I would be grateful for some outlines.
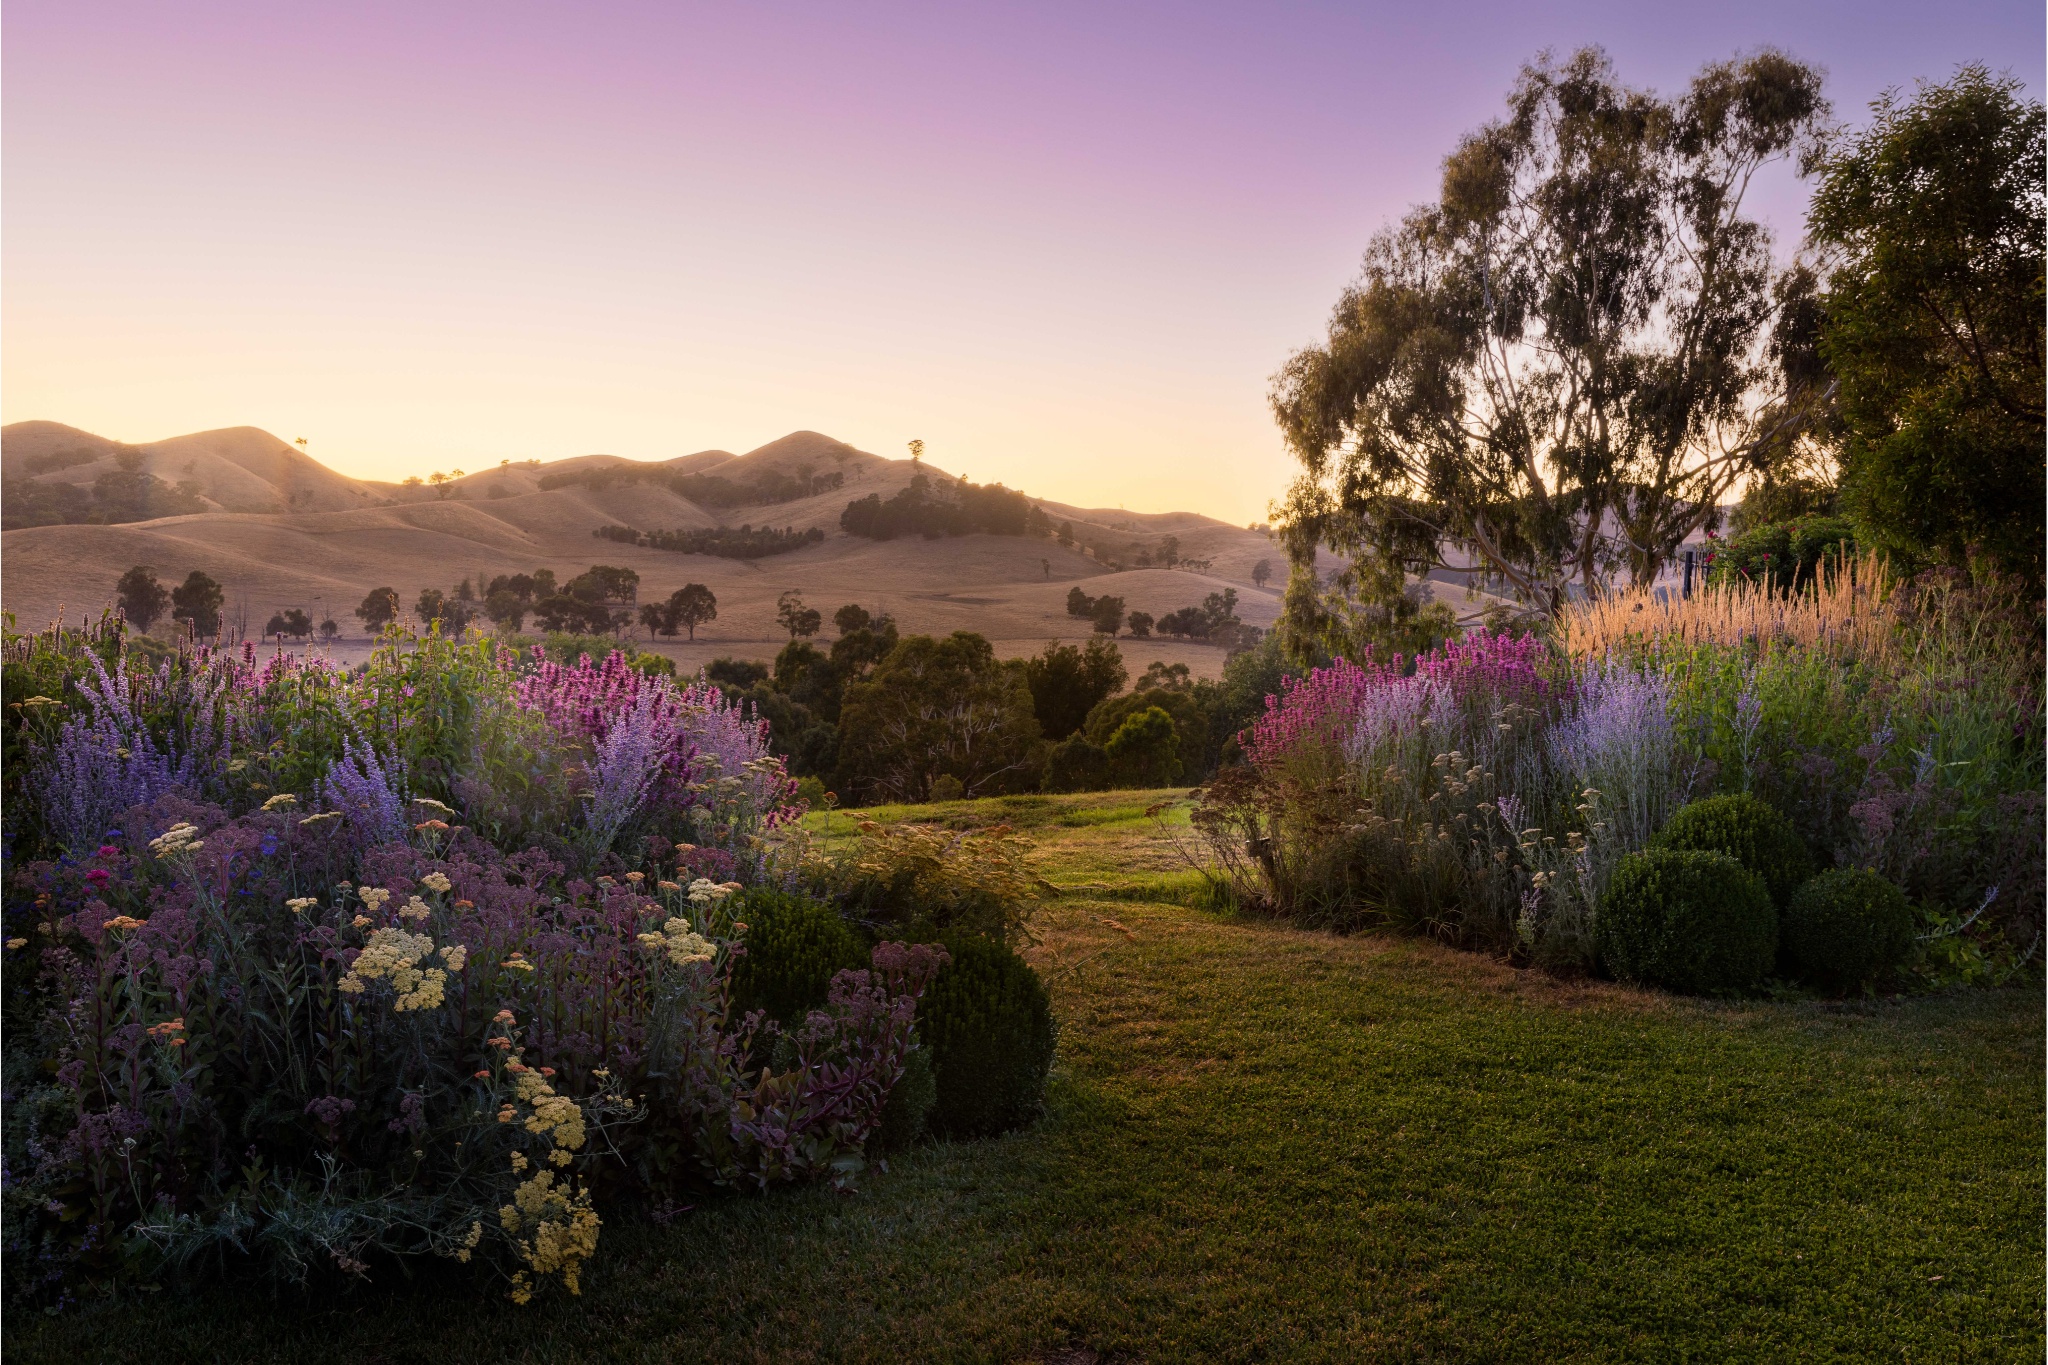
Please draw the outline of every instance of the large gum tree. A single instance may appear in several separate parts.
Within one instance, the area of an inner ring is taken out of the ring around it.
[[[1824,404],[1825,380],[1783,360],[1785,325],[1810,322],[1811,276],[1774,266],[1771,233],[1744,208],[1759,170],[1785,160],[1808,174],[1818,154],[1828,112],[1818,70],[1769,49],[1705,67],[1676,99],[1624,87],[1599,49],[1525,67],[1502,118],[1465,137],[1445,161],[1439,198],[1371,240],[1360,277],[1337,302],[1324,344],[1296,353],[1274,380],[1271,405],[1302,470],[1283,507],[1296,576],[1288,624],[1328,648],[1355,647],[1362,623],[1401,620],[1404,577],[1440,568],[1463,571],[1533,611],[1556,612],[1573,592],[1655,580],[1690,534],[1715,526],[1719,505],[1743,479],[1782,458],[1810,412]],[[1319,583],[1305,569],[1319,544],[1333,547],[1351,566]]]

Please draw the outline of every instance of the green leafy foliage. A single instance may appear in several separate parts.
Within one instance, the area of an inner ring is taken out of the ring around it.
[[[868,960],[859,938],[832,907],[809,897],[756,887],[732,899],[725,913],[746,926],[744,951],[733,969],[731,992],[734,1009],[739,1016],[758,1008],[788,1028],[802,1023],[808,1011],[824,1007],[831,980],[839,970],[864,966]]]
[[[1786,963],[1797,975],[1821,987],[1839,992],[1856,989],[1902,967],[1912,949],[1916,916],[1902,889],[1868,869],[1835,869],[1811,878],[1793,896],[1781,920],[1781,950]]]
[[[1758,985],[1771,969],[1777,947],[1777,916],[1762,879],[1726,853],[1657,848],[1624,856],[1616,866],[1599,910],[1600,961],[1617,977],[1687,993],[1748,990]]]
[[[1922,85],[1910,99],[1894,90],[1874,102],[1872,123],[1827,159],[1809,220],[1812,237],[1838,254],[1824,301],[1820,351],[1838,381],[1843,500],[1869,545],[1960,563],[1973,548],[2039,587],[2043,577],[2044,193],[2048,186],[2042,103],[2023,100],[2020,81],[1972,64],[1946,84]]]
[[[1763,880],[1775,906],[1785,907],[1798,887],[1814,874],[1813,860],[1788,819],[1767,803],[1750,793],[1730,793],[1692,802],[1675,813],[1654,839],[1654,847],[1729,854]]]
[[[1041,730],[1046,739],[1059,742],[1086,724],[1091,710],[1122,688],[1129,675],[1117,644],[1103,638],[1092,638],[1080,647],[1050,641],[1039,654],[1026,661],[1026,677]]]
[[[1854,557],[1856,550],[1853,528],[1844,518],[1818,517],[1790,522],[1760,525],[1718,544],[1709,552],[1708,581],[1716,583],[1739,580],[1769,585],[1783,592],[1797,591],[1811,584],[1825,560]]]
[[[918,1026],[925,1046],[929,1048],[936,1081],[936,1104],[930,1120],[935,1131],[954,1137],[996,1134],[1029,1124],[1042,1110],[1046,1079],[1055,1051],[1055,1033],[1048,995],[1036,972],[1004,943],[984,936],[954,932],[942,938],[953,960],[936,976],[917,1009]]]

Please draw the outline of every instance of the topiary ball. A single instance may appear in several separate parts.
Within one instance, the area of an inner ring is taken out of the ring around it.
[[[1902,965],[1913,947],[1913,910],[1903,890],[1883,877],[1866,869],[1840,869],[1819,874],[1794,894],[1781,923],[1782,948],[1788,964],[1798,975],[1820,987],[1839,992],[1855,989]]]
[[[765,1010],[770,1018],[790,1027],[801,1022],[810,1010],[824,1007],[832,977],[844,968],[867,966],[867,956],[857,935],[832,907],[803,896],[755,887],[740,895],[729,913],[748,927],[743,939],[746,950],[734,965],[731,990],[732,1013],[736,1019],[755,1009]]]
[[[937,1098],[936,1085],[928,1047],[918,1047],[906,1057],[904,1072],[890,1092],[877,1125],[868,1142],[868,1151],[876,1153],[886,1153],[906,1149],[924,1133]]]
[[[1762,879],[1728,854],[1695,850],[1653,849],[1621,858],[1601,903],[1598,925],[1599,957],[1615,977],[1689,993],[1751,989],[1769,973],[1776,954],[1777,916]]]
[[[930,1051],[938,1096],[929,1123],[936,1132],[955,1137],[990,1135],[1026,1125],[1039,1114],[1056,1040],[1048,993],[1035,971],[1002,942],[981,935],[954,932],[941,938],[953,959],[938,974],[920,1001],[916,1019],[922,1041]]]
[[[1688,804],[1672,816],[1652,842],[1653,847],[1677,850],[1692,850],[1729,854],[1763,879],[1774,904],[1782,910],[1798,887],[1814,874],[1811,856],[1788,820],[1767,803],[1747,792],[1712,797]]]

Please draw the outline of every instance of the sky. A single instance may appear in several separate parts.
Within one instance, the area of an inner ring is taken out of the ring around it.
[[[1520,66],[1542,50],[1603,45],[1628,84],[1675,91],[1702,64],[1770,44],[1825,67],[1838,119],[1855,124],[1878,93],[1979,60],[2042,91],[2045,16],[2040,2],[1725,3],[1143,4],[652,3],[101,3],[97,0],[8,0],[0,40],[0,419],[49,419],[135,443],[223,426],[260,425],[349,475],[378,479],[596,452],[657,460],[712,447],[741,452],[801,428],[894,456],[916,437],[938,467],[1070,503],[1259,520],[1292,476],[1265,397],[1290,351],[1316,342],[1371,233],[1433,196],[1440,162],[1459,136],[1495,115]],[[1797,244],[1804,190],[1783,172],[1757,190],[1786,252]]]

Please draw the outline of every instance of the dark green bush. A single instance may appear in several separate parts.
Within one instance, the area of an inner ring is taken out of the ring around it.
[[[930,1125],[945,1136],[962,1137],[1000,1133],[1029,1123],[1039,1113],[1056,1041],[1048,994],[1034,970],[1001,941],[957,931],[942,939],[953,958],[926,991],[916,1014],[921,1039],[930,1052],[938,1096]]]
[[[937,1095],[929,1048],[921,1046],[907,1056],[904,1073],[890,1093],[877,1127],[869,1140],[869,1151],[881,1154],[906,1149],[925,1132]]]
[[[1862,868],[1828,871],[1808,881],[1792,898],[1781,923],[1782,948],[1787,964],[1796,974],[1818,986],[1835,991],[1853,990],[1902,965],[1913,945],[1913,911],[1903,890],[1880,875]]]
[[[749,926],[744,938],[746,950],[734,967],[731,998],[735,1018],[759,1008],[781,1024],[799,1025],[809,1010],[825,1006],[830,980],[840,969],[867,966],[867,955],[858,936],[832,907],[806,897],[756,887],[735,898],[730,914]]]
[[[1782,911],[1798,887],[1814,874],[1812,858],[1789,821],[1767,803],[1749,792],[1717,796],[1690,803],[1673,815],[1653,841],[1655,848],[1725,853],[1762,878],[1774,904]]]
[[[1760,982],[1773,966],[1777,940],[1777,916],[1762,879],[1731,856],[1716,852],[1659,848],[1627,856],[1617,866],[1601,904],[1599,920],[1599,957],[1614,976],[1688,993],[1748,989]]]

